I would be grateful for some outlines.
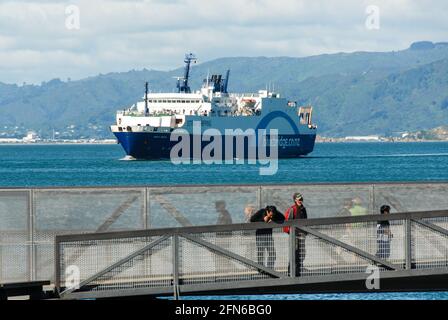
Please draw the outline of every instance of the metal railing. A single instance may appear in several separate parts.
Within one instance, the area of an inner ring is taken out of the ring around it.
[[[0,283],[42,280],[51,280],[54,284],[54,239],[56,235],[172,227],[211,225],[221,223],[220,216],[223,212],[227,215],[225,220],[234,223],[241,223],[245,221],[244,210],[249,204],[257,209],[273,204],[283,213],[291,204],[292,193],[300,191],[304,196],[309,218],[335,217],[355,214],[353,208],[355,201],[359,214],[377,214],[382,204],[389,204],[394,212],[442,210],[448,208],[448,183],[348,183],[337,184],[251,185],[212,185],[120,187],[6,188],[0,189]],[[218,212],[218,205],[224,209]],[[422,232],[419,226],[415,232]]]
[[[283,286],[299,283],[312,283],[366,279],[366,270],[373,265],[377,267],[382,278],[418,275],[448,274],[448,210],[442,211],[397,213],[388,215],[372,215],[352,217],[323,218],[287,221],[283,224],[254,223],[173,228],[119,232],[57,236],[55,247],[56,267],[56,287],[62,298],[97,298],[157,294],[161,295],[170,294],[175,295],[238,288],[268,287]],[[377,223],[388,220],[393,237],[385,241],[379,236]],[[256,234],[259,229],[271,230],[272,234]],[[294,226],[287,235],[282,228],[286,226]]]

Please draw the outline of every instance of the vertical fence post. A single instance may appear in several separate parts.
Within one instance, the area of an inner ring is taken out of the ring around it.
[[[372,184],[370,193],[371,201],[371,214],[375,214],[375,186],[376,185]]]
[[[295,226],[291,226],[290,228],[289,237],[289,263],[290,277],[292,277],[292,278],[296,276],[296,230]]]
[[[60,280],[61,282],[61,265],[60,261],[61,257],[60,247],[60,243],[57,236],[55,238],[54,255],[55,267],[55,286],[56,292],[59,296],[61,285]]]
[[[144,229],[148,229],[149,227],[148,218],[149,220],[149,205],[150,207],[149,200],[149,189],[146,187],[144,187],[144,201],[143,220],[143,227]],[[145,270],[151,272],[151,268],[152,264],[151,263],[152,259],[146,259],[143,261],[145,261],[143,266]]]
[[[146,191],[147,197],[147,203],[146,207],[147,211],[146,210],[147,222],[147,228],[151,228],[152,224],[151,207],[151,195],[150,188],[145,188],[148,190]]]
[[[143,198],[142,215],[142,219],[143,229],[147,229],[148,227],[147,215],[148,209],[148,194],[146,186],[145,188],[143,188],[144,193]]]
[[[258,189],[257,193],[258,192],[257,198],[259,199],[257,199],[258,201],[258,209],[261,208],[262,208],[262,186],[259,186]]]
[[[364,237],[366,245],[366,248],[368,248],[368,250],[375,250],[374,247],[374,241],[372,241],[372,236],[370,232],[369,224],[368,222],[361,225],[365,226],[361,229],[364,229]],[[369,199],[368,214],[373,215],[376,213],[375,210],[375,185],[371,183],[369,190]]]
[[[178,289],[179,283],[179,237],[177,234],[173,234],[173,248],[172,252],[173,254],[172,258],[173,264],[173,281],[174,299],[177,300],[179,299],[179,287]]]
[[[29,279],[33,282],[36,278],[36,263],[35,240],[35,217],[34,190],[30,188],[29,195],[29,224],[28,222],[29,228]]]
[[[411,220],[406,218],[405,223],[405,244],[404,242],[405,250],[405,265],[406,269],[410,270],[412,267],[412,243],[411,224]]]
[[[2,262],[3,256],[3,252],[2,254],[3,246],[3,241],[4,241],[1,236],[0,239],[0,283],[4,282],[3,275],[3,260]]]

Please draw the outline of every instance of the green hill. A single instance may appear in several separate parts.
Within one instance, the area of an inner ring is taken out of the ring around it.
[[[389,134],[394,132],[424,130],[448,124],[448,45],[444,43],[419,42],[411,45],[410,49],[393,52],[363,52],[322,55],[303,58],[277,57],[242,57],[222,58],[192,66],[191,88],[197,89],[207,73],[222,73],[231,68],[229,90],[237,92],[257,91],[271,85],[284,96],[304,104],[312,104],[315,108],[315,121],[318,125],[319,134],[327,136],[337,136],[371,134]],[[175,76],[182,75],[182,67],[168,72],[146,70],[100,75],[76,81],[63,82],[57,79],[38,85],[19,86],[0,83],[0,128],[16,126],[37,130],[42,136],[49,136],[53,129],[62,132],[72,125],[85,136],[96,137],[112,137],[107,128],[114,121],[115,111],[130,105],[143,96],[145,81],[149,81],[152,91],[175,91]]]

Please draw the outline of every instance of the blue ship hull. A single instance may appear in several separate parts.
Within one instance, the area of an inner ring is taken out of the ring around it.
[[[172,147],[178,143],[177,141],[170,141],[170,133],[138,132],[114,132],[114,134],[128,156],[131,156],[136,159],[154,160],[159,159],[170,159],[170,154]],[[300,139],[297,145],[287,146],[289,145],[278,145],[278,158],[294,158],[306,155],[313,151],[315,142],[315,134],[293,134],[289,135],[279,135],[279,141],[292,141],[289,139]],[[247,142],[244,146],[244,158],[247,159],[249,154]],[[211,142],[206,141],[202,141],[201,152],[204,147]],[[190,134],[191,149],[193,145],[193,136]],[[234,146],[233,154],[235,158],[237,154]],[[223,154],[225,154],[224,143],[223,141]],[[193,154],[192,148],[189,154]],[[266,156],[270,156],[268,151]],[[270,149],[265,147],[266,150]]]

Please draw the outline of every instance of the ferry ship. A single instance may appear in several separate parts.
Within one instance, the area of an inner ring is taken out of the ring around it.
[[[228,93],[228,87],[230,70],[227,70],[225,77],[219,74],[207,75],[200,90],[192,92],[188,83],[190,75],[191,65],[198,60],[192,53],[185,55],[185,65],[183,77],[177,78],[177,92],[169,93],[150,93],[146,82],[146,90],[142,100],[128,108],[116,112],[116,123],[109,127],[125,151],[128,159],[169,159],[172,148],[176,145],[177,141],[169,138],[178,129],[188,133],[192,142],[191,150],[195,141],[200,141],[200,146],[202,150],[213,140],[209,138],[203,139],[203,135],[212,128],[221,133],[225,137],[231,132],[233,136],[244,133],[251,129],[258,133],[262,130],[268,133],[263,141],[270,145],[277,144],[279,158],[293,158],[306,155],[313,151],[316,135],[316,126],[312,121],[312,106],[298,106],[296,102],[287,100],[271,90],[261,90],[256,93]],[[226,146],[222,138],[223,154],[230,155],[235,159],[248,159],[259,153],[250,151],[260,147],[260,140],[256,139],[254,144],[248,138],[244,140],[244,150],[235,150],[235,144],[231,148],[227,143],[227,147],[234,150],[225,150]],[[269,133],[272,129],[276,129],[278,134],[275,142]]]

